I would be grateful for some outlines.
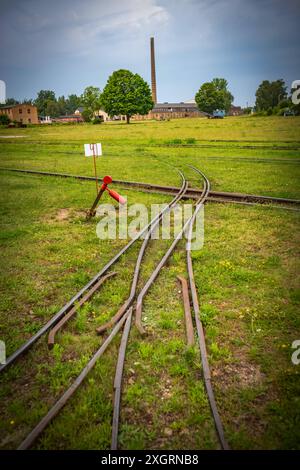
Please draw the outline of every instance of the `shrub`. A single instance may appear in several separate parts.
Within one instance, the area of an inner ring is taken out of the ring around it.
[[[9,117],[10,116],[8,116],[5,114],[1,114],[0,117],[0,125],[8,125],[11,121]]]
[[[104,121],[98,117],[96,117],[92,120],[92,124],[96,124],[94,125],[100,124]]]

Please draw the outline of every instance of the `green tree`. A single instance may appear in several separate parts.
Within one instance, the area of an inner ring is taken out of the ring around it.
[[[101,98],[101,92],[99,88],[91,86],[90,86],[86,88],[81,96],[81,102],[85,109],[84,108],[84,113],[82,113],[84,120],[89,121],[93,118],[94,114],[94,112],[99,110],[101,105],[100,96]]]
[[[126,115],[126,119],[128,124],[132,115],[137,114],[145,115],[153,108],[154,104],[152,100],[150,88],[148,84],[144,81],[142,77],[127,70],[121,69],[116,71],[110,76],[101,96],[101,104],[104,109],[110,116],[119,115]]]
[[[11,121],[8,115],[4,114],[0,114],[0,125],[8,125]]]
[[[228,87],[228,83],[226,79],[222,78],[215,78],[211,81],[215,86],[221,102],[221,106],[217,109],[223,109],[227,112],[228,112],[231,106],[234,99],[233,95],[229,92]]]
[[[195,100],[199,109],[210,114],[217,109],[223,109],[228,112],[232,103],[234,98],[232,94],[228,91],[228,83],[226,79],[222,78],[214,78],[211,82],[207,82],[202,85],[198,91],[195,96]]]
[[[66,101],[67,107],[67,112],[68,114],[72,114],[74,113],[76,109],[82,105],[81,101],[81,97],[80,97],[75,94],[70,94],[72,95],[69,95]]]
[[[21,103],[17,100],[13,98],[7,98],[6,100],[6,104],[3,106],[7,106],[19,104]]]
[[[255,107],[256,111],[267,111],[269,112],[274,108],[279,105],[280,101],[286,100],[287,95],[286,88],[284,80],[281,79],[271,82],[265,79],[259,86],[256,92],[256,100]]]
[[[57,101],[49,100],[46,104],[45,110],[45,114],[44,115],[52,117],[57,117],[61,114],[59,105]]]
[[[33,104],[33,100],[31,99],[24,98],[22,101],[22,104],[27,104],[32,105]]]
[[[38,94],[36,99],[34,103],[37,107],[38,111],[38,113],[44,116],[47,115],[46,110],[47,107],[49,102],[56,102],[56,98],[54,92],[50,90],[40,90]]]
[[[59,115],[64,115],[68,114],[68,109],[67,102],[64,96],[62,96],[57,99],[57,107]]]

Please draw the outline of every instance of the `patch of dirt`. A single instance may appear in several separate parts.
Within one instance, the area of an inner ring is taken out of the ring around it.
[[[68,219],[70,215],[70,209],[60,209],[57,214],[55,218],[57,219],[55,220],[62,221]]]
[[[244,360],[239,361],[241,362],[222,365],[218,367],[214,367],[212,373],[212,377],[216,379],[222,386],[222,388],[227,388],[236,385],[242,388],[246,388],[261,385],[264,379],[264,375],[262,374],[258,365],[248,362]]]
[[[86,212],[82,210],[75,210],[68,208],[62,208],[58,210],[56,214],[52,214],[47,216],[43,218],[43,222],[45,223],[64,222],[68,221],[71,219],[75,219],[86,218]]]

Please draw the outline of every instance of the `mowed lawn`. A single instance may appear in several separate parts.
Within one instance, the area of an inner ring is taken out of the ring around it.
[[[177,172],[167,164],[184,169],[187,164],[193,164],[202,168],[210,180],[214,190],[245,192],[286,197],[300,198],[299,178],[300,170],[300,117],[236,117],[221,120],[195,119],[180,119],[168,121],[133,122],[129,125],[120,122],[97,125],[65,125],[45,127],[40,126],[23,129],[0,129],[0,167],[28,168],[88,175],[93,175],[92,161],[83,158],[83,143],[102,141],[104,157],[98,162],[99,174],[109,173],[115,178],[162,184],[178,184]]]
[[[300,367],[291,362],[293,340],[300,339],[299,300],[299,213],[280,209],[208,203],[205,208],[205,243],[203,249],[193,252],[195,276],[205,328],[214,389],[226,436],[232,449],[300,448]],[[99,141],[103,143],[104,157],[98,160],[99,173],[107,173],[116,178],[179,185],[180,179],[174,166],[181,168],[195,187],[201,184],[185,163],[191,163],[204,171],[211,181],[214,189],[299,198],[300,135],[298,118],[247,118],[218,120],[194,119],[142,123],[40,127],[10,130],[0,129],[0,135],[12,137],[0,139],[1,168],[24,168],[92,175],[92,160],[83,158],[83,143]],[[1,261],[0,338],[6,341],[8,355],[33,334],[103,267],[108,260],[125,244],[125,240],[99,240],[96,235],[97,220],[86,222],[84,212],[92,202],[96,190],[93,182],[18,174],[2,170],[1,174]],[[143,339],[133,326],[129,340],[123,391],[120,433],[120,447],[124,449],[217,449],[218,444],[202,379],[198,347],[186,348],[182,301],[177,275],[186,275],[184,243],[182,241],[147,296],[143,316],[148,333]],[[129,294],[131,276],[140,244],[138,241],[115,267],[116,273],[58,334],[56,347],[49,352],[45,336],[21,359],[0,377],[1,416],[0,421],[0,447],[6,449],[15,448],[55,402],[101,344],[102,339],[94,331],[113,315]],[[35,449],[107,449],[110,445],[115,362],[120,340],[120,334],[67,405],[34,445]],[[153,240],[145,256],[139,284],[140,289],[170,242],[166,240]],[[117,188],[129,201],[150,204],[170,201],[169,197]]]

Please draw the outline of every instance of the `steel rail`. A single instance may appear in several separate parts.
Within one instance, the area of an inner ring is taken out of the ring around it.
[[[111,450],[117,450],[118,446],[118,440],[119,422],[120,410],[121,394],[122,382],[124,366],[126,350],[131,326],[132,312],[132,306],[131,308],[131,312],[127,318],[123,331],[121,342],[119,350],[117,363],[114,382],[114,399],[113,414],[112,427]]]
[[[196,327],[201,358],[204,380],[207,393],[219,441],[223,450],[227,450],[230,449],[226,440],[221,420],[218,411],[212,386],[210,370],[207,353],[204,330],[200,315],[200,312],[198,296],[194,278],[193,265],[191,255],[191,249],[192,233],[195,220],[197,213],[197,209],[196,209],[191,219],[188,231],[186,248],[187,264],[188,276],[192,297],[192,301],[195,318]],[[207,187],[209,192],[210,185],[209,181],[201,171],[194,167],[192,168],[199,173],[203,177],[206,182]]]
[[[128,337],[130,329],[131,323],[130,319],[130,324],[124,333],[124,339],[121,343],[119,351],[118,361],[116,370],[115,381],[115,387],[114,408],[113,417],[112,434],[112,438],[111,449],[116,450],[118,446],[118,436],[119,424],[120,412],[121,390],[124,366],[125,357]],[[187,283],[185,279],[180,278],[181,282],[185,280],[185,285],[182,286],[185,290],[185,294],[184,298],[185,302],[185,311],[187,323],[187,328],[188,344],[191,345],[194,343],[194,338],[192,321],[190,309],[190,305],[188,314],[187,309],[186,301],[189,303]],[[147,236],[150,237],[151,232],[155,227],[149,230]],[[179,195],[178,199],[183,196],[184,192],[183,190],[179,198]],[[128,305],[125,303],[123,309]],[[137,266],[140,264],[137,262]],[[135,292],[136,290],[136,284],[135,286]],[[140,263],[142,259],[141,257]]]
[[[115,326],[109,335],[78,376],[72,384],[56,402],[49,411],[28,435],[23,441],[18,448],[18,450],[25,450],[31,447],[34,442],[48,425],[64,406],[81,384],[92,368],[93,368],[97,361],[103,354],[113,339],[119,331],[127,318],[132,312],[132,308],[130,308]]]
[[[194,332],[191,312],[189,296],[187,280],[183,277],[181,276],[177,276],[177,278],[181,284],[182,294],[184,309],[184,313],[186,329],[186,336],[187,344],[190,348],[194,343]]]
[[[135,299],[138,279],[143,256],[149,240],[152,233],[161,220],[164,214],[172,208],[183,196],[187,190],[188,184],[181,172],[181,174],[183,183],[181,189],[178,194],[171,203],[160,213],[160,217],[156,220],[148,231],[138,256],[135,268],[130,294],[128,298],[120,308],[117,313],[109,322],[102,326],[96,332],[101,333],[106,329],[112,326],[117,321],[120,319],[128,307],[132,304]],[[120,413],[121,391],[125,358],[127,343],[131,325],[131,314],[128,318],[125,325],[122,339],[119,351],[114,384],[114,388],[115,392],[114,397],[114,402],[112,426],[112,434],[111,449],[117,449],[118,445],[118,437]]]
[[[225,155],[206,155],[204,158],[208,160],[232,161],[237,162],[246,163],[250,162],[259,164],[262,163],[267,163],[272,165],[277,163],[282,164],[294,164],[296,165],[300,163],[300,161],[297,157],[295,158],[286,158],[278,157],[280,158],[259,157],[255,157],[240,156],[232,157]],[[79,154],[78,150],[76,151],[67,151],[55,150],[55,154],[70,155],[74,155],[78,156]],[[32,154],[36,153],[36,150],[30,150],[26,149],[26,154]],[[107,154],[109,156],[114,155],[114,151],[108,151]],[[122,154],[122,156],[127,157],[131,157],[133,154]],[[5,142],[8,144],[11,142]],[[292,151],[296,151],[293,148]],[[149,156],[154,156],[150,154]]]
[[[267,196],[229,192],[210,191],[209,197],[207,197],[207,201],[216,202],[220,202],[237,203],[249,205],[249,201],[257,204],[264,204],[268,203],[293,205],[297,206],[300,205],[300,200],[296,199]],[[179,189],[178,187],[157,185],[148,183],[122,180],[113,180],[117,184],[127,186],[131,189],[136,189],[141,191],[165,194],[173,194],[177,193]],[[46,176],[77,179],[82,180],[93,181],[96,179],[90,176],[78,175],[31,170],[7,168],[2,167],[0,170]],[[189,199],[197,199],[201,193],[201,190],[189,188],[184,198]],[[287,208],[282,206],[285,210]]]
[[[19,449],[28,449],[45,428],[65,404],[82,382],[85,377],[98,358],[102,355],[113,336],[110,335],[100,348],[95,354],[75,381],[34,429],[27,437],[20,446]],[[135,270],[132,291],[135,294],[138,277],[142,258],[151,234],[160,221],[163,214],[174,206],[187,189],[188,184],[183,175],[179,170],[182,181],[182,186],[177,196],[156,216],[152,220],[145,239],[139,253],[138,259]],[[114,411],[112,433],[113,431],[113,440],[117,439],[118,434],[119,412],[119,408],[121,393],[121,387],[126,346],[124,350],[124,356],[122,359],[122,351],[124,347],[124,339],[120,348],[115,379],[116,389],[115,403],[117,408]],[[132,307],[130,307],[118,318],[114,320],[116,324],[111,332],[116,334],[126,319],[125,335],[128,329],[127,338],[129,333],[132,314]],[[92,295],[90,290],[86,296]],[[69,314],[62,318],[63,322]],[[101,278],[102,283],[107,277]],[[99,287],[99,281],[96,285]],[[127,321],[130,317],[130,322]]]
[[[117,261],[151,226],[160,217],[159,213],[132,239],[96,274],[86,285],[71,298],[71,300],[64,305],[43,327],[28,340],[10,356],[8,358],[5,364],[0,365],[0,373],[12,364],[22,355],[35,344],[37,340],[57,324],[73,306],[75,302],[79,300],[85,293],[88,290],[94,286],[94,285]]]
[[[145,147],[164,147],[169,148],[167,147],[174,148],[196,148],[194,149],[201,148],[215,148],[231,149],[229,150],[236,149],[246,149],[255,150],[253,149],[262,150],[287,150],[296,151],[300,150],[300,146],[277,146],[257,145],[259,146],[251,145],[228,145],[202,144],[170,144],[167,143],[163,144],[152,144]]]
[[[55,343],[55,338],[56,334],[64,325],[77,311],[82,305],[88,301],[106,280],[112,276],[116,275],[116,272],[111,272],[100,278],[97,282],[72,308],[50,331],[48,337],[48,345],[49,349],[52,349]]]
[[[136,305],[136,315],[135,320],[136,326],[139,331],[142,335],[145,334],[145,330],[142,324],[142,310],[143,300],[149,289],[157,277],[163,267],[164,266],[174,250],[176,246],[189,226],[192,219],[192,215],[186,222],[183,227],[183,228],[177,235],[163,257],[154,270],[150,276],[142,289],[139,294]],[[207,198],[208,192],[205,188],[197,201],[195,205],[195,209],[196,215],[200,209]]]
[[[133,302],[136,295],[136,291],[140,270],[143,257],[151,235],[160,222],[164,214],[170,211],[175,204],[181,199],[187,190],[188,184],[184,177],[182,173],[180,172],[182,179],[182,186],[180,190],[176,196],[153,220],[153,222],[147,232],[144,240],[139,252],[135,267],[133,279],[132,280],[130,293],[127,299],[119,309],[115,315],[105,324],[100,326],[96,330],[98,334],[102,334],[105,330],[111,327],[123,315]]]

